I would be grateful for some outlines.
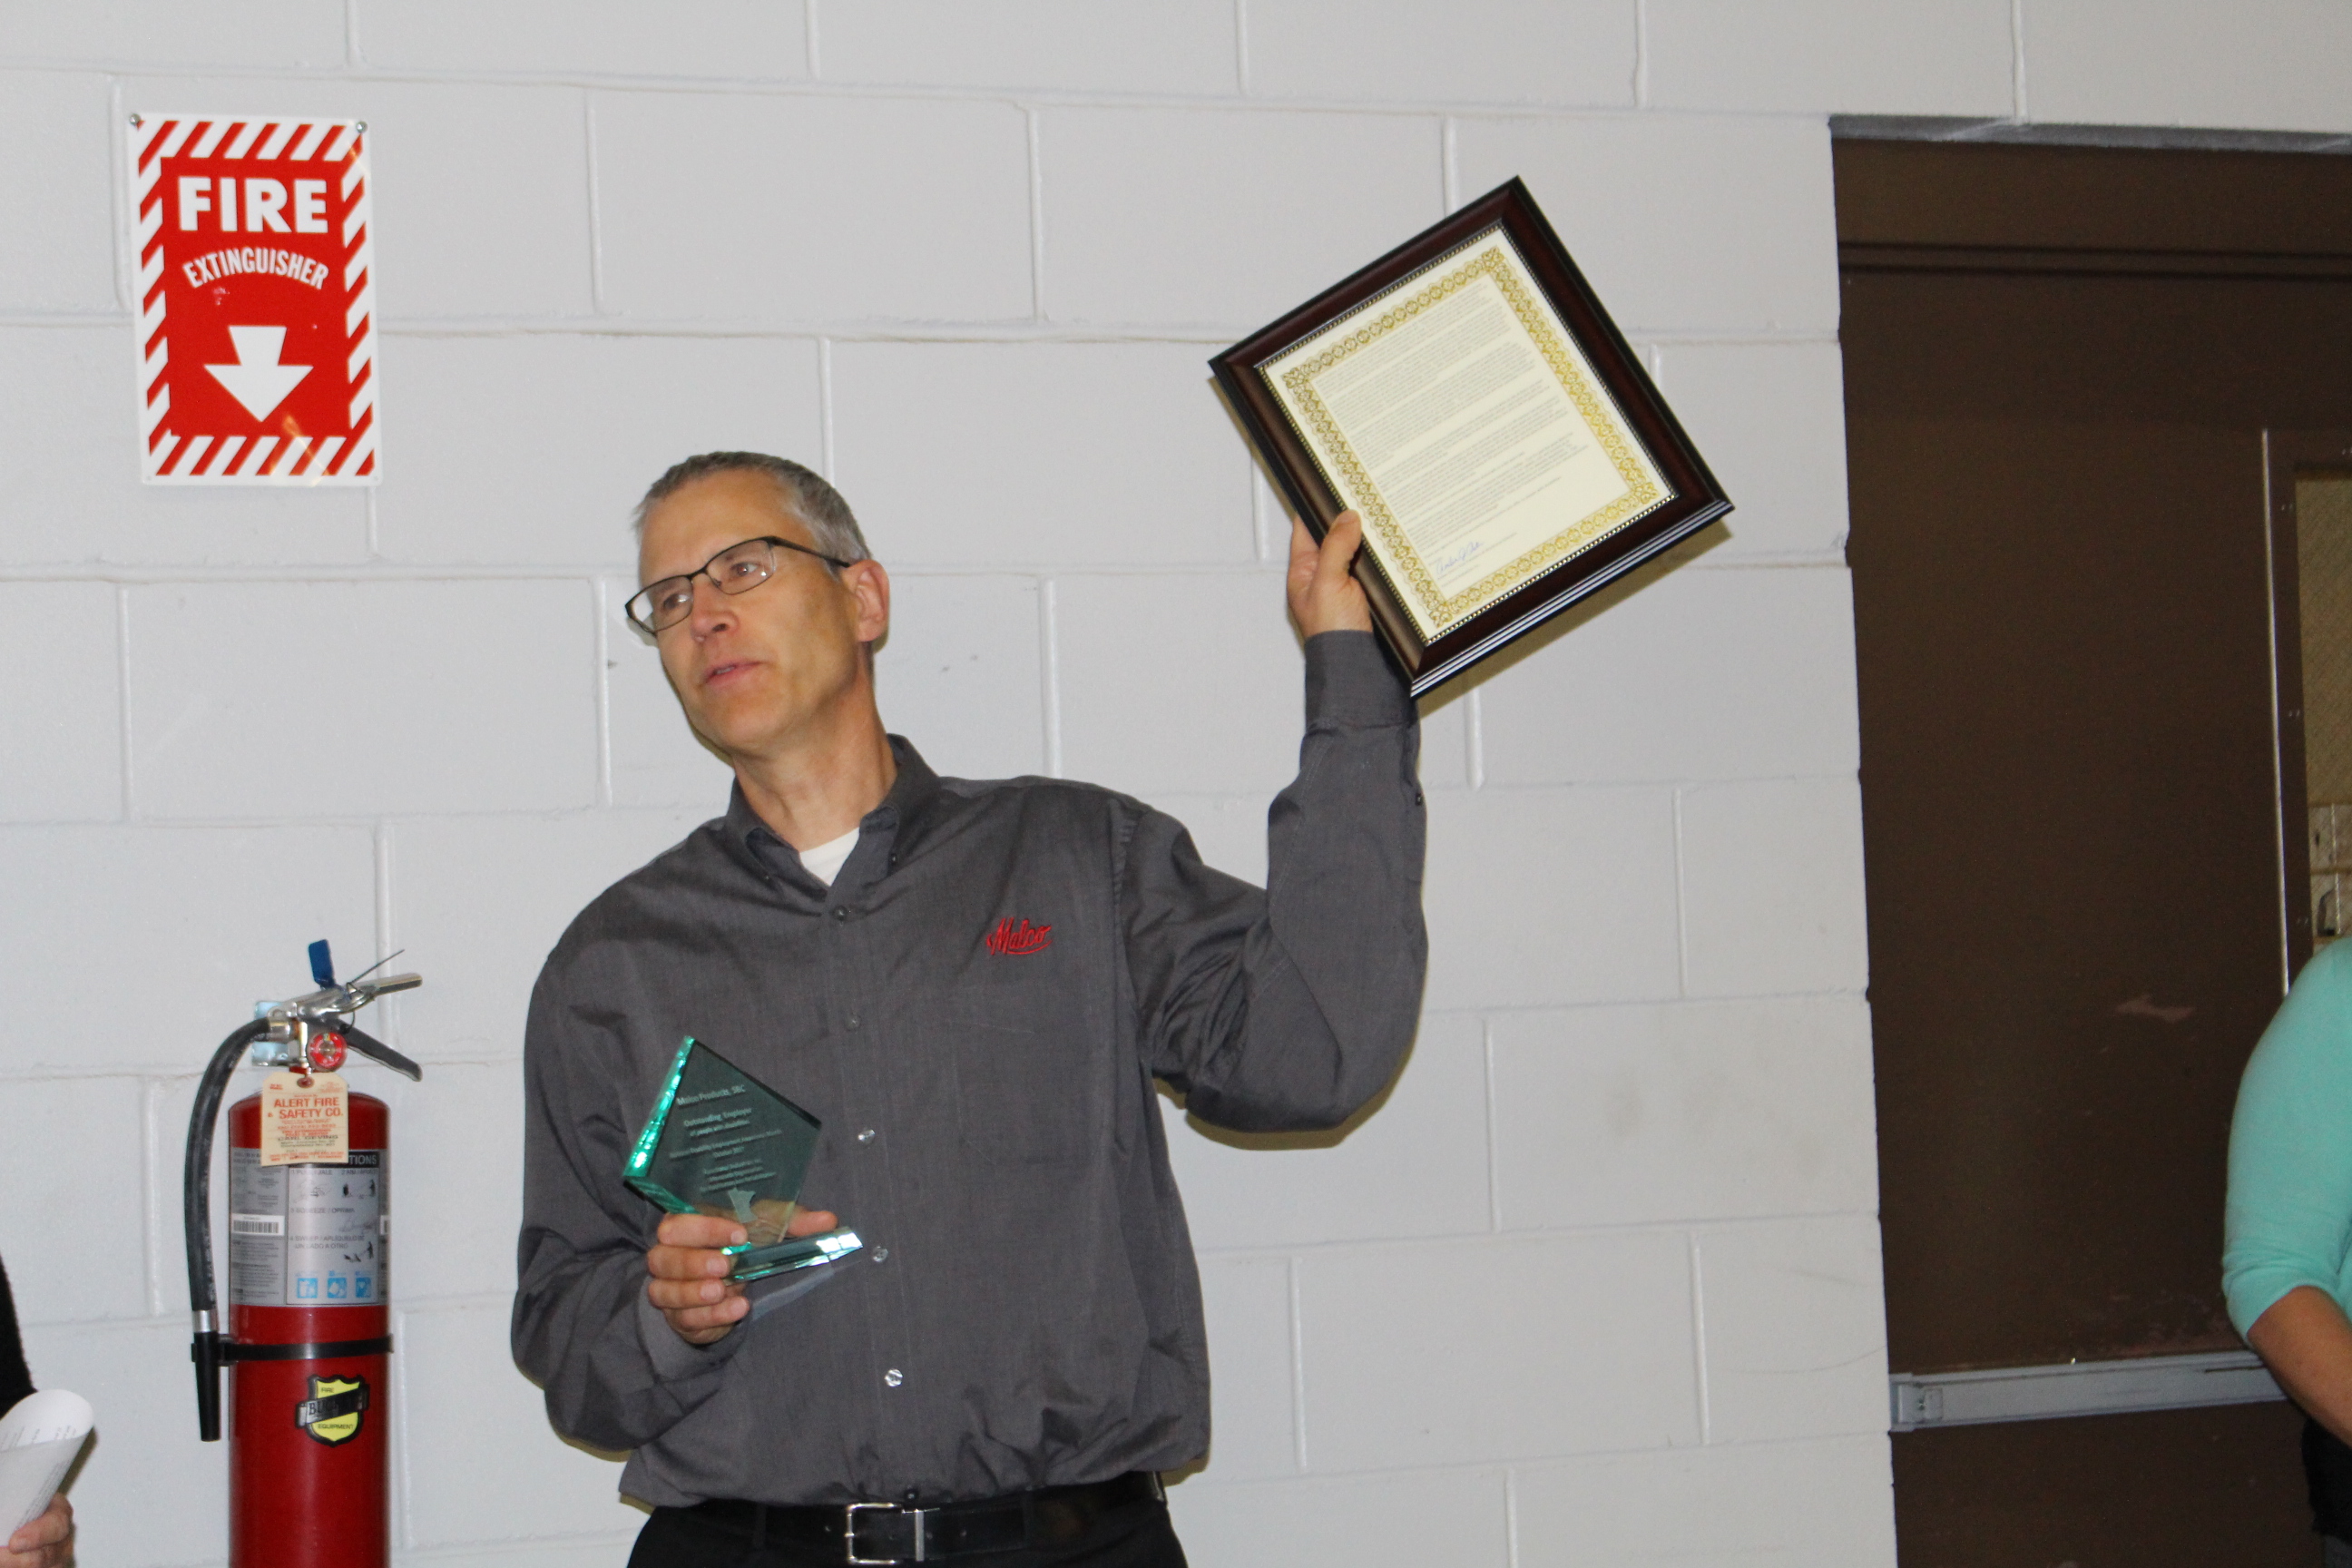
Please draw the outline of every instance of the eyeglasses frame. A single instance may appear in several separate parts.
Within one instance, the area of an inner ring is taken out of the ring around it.
[[[751,592],[772,579],[774,571],[740,589],[731,589],[709,572],[709,567],[721,558],[751,543],[762,543],[808,555],[839,570],[858,563],[837,558],[786,539],[772,535],[747,537],[718,551],[692,573],[666,576],[642,587],[625,603],[625,617],[646,636],[657,637],[661,632],[691,617],[691,611],[658,629],[650,623],[649,616],[640,616],[636,605],[644,600],[649,612],[652,606],[648,596],[656,587],[672,581],[686,581],[690,594],[694,578],[706,577],[722,595],[735,596]]]

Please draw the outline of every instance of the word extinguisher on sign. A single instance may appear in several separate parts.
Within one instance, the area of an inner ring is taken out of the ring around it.
[[[364,122],[184,114],[133,116],[129,132],[132,220],[139,252],[139,384],[142,473],[149,483],[374,484],[379,469],[367,135]]]

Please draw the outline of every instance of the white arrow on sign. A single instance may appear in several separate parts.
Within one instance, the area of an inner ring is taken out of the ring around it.
[[[287,329],[282,326],[230,326],[228,330],[237,358],[235,363],[209,363],[205,366],[256,420],[264,420],[309,374],[315,366],[279,363]]]

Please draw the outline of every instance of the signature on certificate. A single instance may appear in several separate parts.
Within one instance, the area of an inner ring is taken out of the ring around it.
[[[1488,542],[1482,539],[1466,542],[1446,553],[1436,558],[1433,563],[1433,570],[1439,574],[1450,573],[1469,561],[1486,547]]]

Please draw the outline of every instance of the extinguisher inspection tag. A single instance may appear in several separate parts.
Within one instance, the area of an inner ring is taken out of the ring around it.
[[[271,1073],[261,1092],[260,1163],[265,1165],[342,1163],[349,1153],[349,1091],[344,1079],[333,1073],[315,1072],[300,1077],[289,1071]]]

